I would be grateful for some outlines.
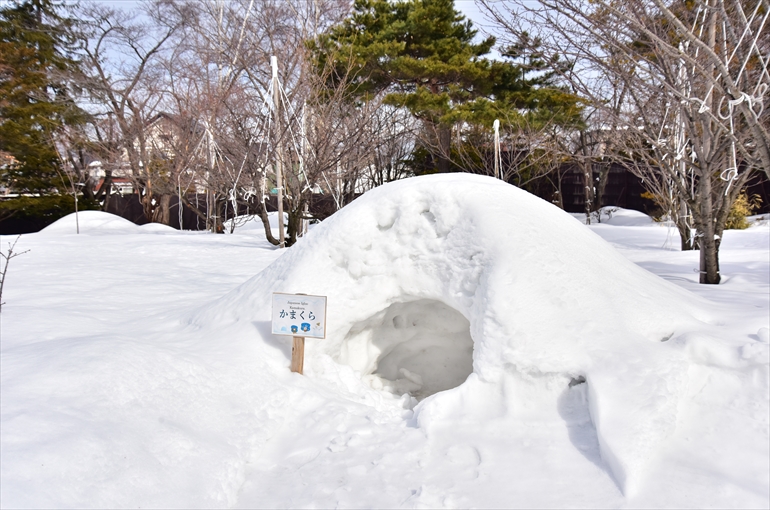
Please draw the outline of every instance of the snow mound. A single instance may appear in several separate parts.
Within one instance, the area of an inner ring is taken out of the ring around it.
[[[473,427],[485,421],[521,419],[538,392],[527,396],[527,388],[558,385],[544,394],[567,394],[582,383],[604,463],[626,494],[634,491],[650,457],[675,427],[677,406],[687,383],[688,360],[680,343],[669,339],[698,325],[697,298],[629,262],[599,237],[559,209],[523,191],[492,178],[461,174],[420,177],[392,183],[369,192],[324,222],[254,278],[195,314],[191,322],[212,327],[238,321],[266,324],[270,319],[271,292],[302,293],[328,296],[327,339],[306,342],[306,372],[309,377],[325,377],[330,360],[353,367],[373,387],[408,393],[422,400],[415,409],[415,422],[429,434],[434,427]]]
[[[646,226],[656,224],[652,217],[642,212],[618,207],[603,207],[601,211],[602,217],[602,223],[618,226]]]
[[[137,226],[139,232],[143,233],[162,234],[168,234],[177,233],[178,231],[169,225],[165,225],[160,223],[148,223],[146,224]]]
[[[51,234],[76,234],[76,223],[77,221],[81,233],[116,233],[120,232],[133,233],[138,229],[137,225],[119,216],[110,213],[99,211],[87,210],[78,212],[76,220],[76,214],[72,213],[58,220],[41,230],[42,233]]]
[[[767,226],[770,224],[770,214],[763,214],[759,215],[753,215],[748,217],[747,219],[750,224],[750,228],[754,227]]]
[[[67,215],[41,230],[41,233],[59,235],[76,234],[78,224],[80,234],[96,235],[111,234],[165,234],[178,232],[173,228],[169,226],[156,223],[150,223],[141,226],[119,216],[102,211],[86,210],[78,212],[77,221],[75,213]]]
[[[591,221],[593,225],[598,223],[616,226],[648,226],[657,224],[653,218],[643,212],[614,206],[606,206],[591,214]],[[572,217],[585,224],[585,213],[569,213]]]

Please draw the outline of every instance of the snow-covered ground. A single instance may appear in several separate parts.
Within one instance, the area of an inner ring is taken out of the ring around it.
[[[81,507],[524,507],[770,507],[770,229],[766,220],[745,231],[726,231],[721,251],[722,285],[697,285],[697,252],[679,252],[676,231],[632,211],[617,211],[590,228],[528,195],[469,177],[487,203],[467,194],[468,183],[441,177],[424,184],[407,181],[375,190],[315,228],[293,248],[280,252],[264,241],[259,223],[236,230],[234,235],[179,232],[155,225],[139,227],[101,212],[80,213],[80,236],[70,216],[40,233],[22,236],[16,250],[31,250],[11,261],[4,292],[0,344],[0,507]],[[290,339],[270,335],[268,298],[273,290],[329,295],[329,334],[327,340],[308,340],[305,376],[289,373]]]

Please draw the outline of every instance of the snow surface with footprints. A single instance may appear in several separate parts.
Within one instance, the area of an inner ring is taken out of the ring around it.
[[[620,210],[590,228],[528,194],[489,179],[470,176],[442,176],[404,181],[373,190],[315,228],[293,248],[280,252],[262,241],[258,225],[249,225],[226,237],[136,225],[101,212],[80,213],[81,235],[74,235],[74,218],[68,217],[37,234],[23,235],[16,248],[32,250],[12,261],[4,296],[1,347],[0,506],[5,507],[580,507],[767,507],[770,503],[770,360],[770,231],[766,221],[745,231],[727,231],[722,248],[723,285],[697,285],[697,252],[680,252],[670,230],[637,213]],[[306,376],[289,373],[290,339],[269,334],[269,296],[274,291],[329,295],[328,339],[307,341]]]

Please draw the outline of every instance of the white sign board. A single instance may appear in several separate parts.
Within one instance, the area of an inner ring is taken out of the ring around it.
[[[325,338],[326,316],[326,296],[314,296],[299,294],[292,294],[274,293],[272,305],[272,333],[278,335],[284,335],[299,336],[309,338]]]

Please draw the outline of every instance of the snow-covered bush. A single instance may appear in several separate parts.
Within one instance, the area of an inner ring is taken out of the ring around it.
[[[749,228],[750,224],[747,218],[753,214],[761,205],[761,200],[760,196],[755,194],[750,197],[744,190],[734,202],[730,210],[728,218],[725,225],[725,229],[744,229]]]

